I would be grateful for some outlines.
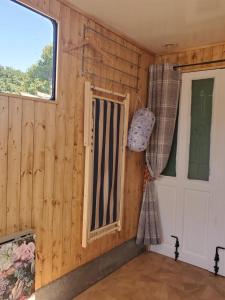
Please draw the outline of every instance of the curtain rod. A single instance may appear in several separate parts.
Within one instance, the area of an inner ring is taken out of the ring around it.
[[[225,64],[225,59],[222,59],[218,60],[208,61],[196,63],[187,64],[177,65],[174,66],[174,69],[186,67],[196,66],[208,64],[220,63],[224,62]]]

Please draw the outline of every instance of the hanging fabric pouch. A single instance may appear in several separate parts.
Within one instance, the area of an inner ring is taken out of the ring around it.
[[[155,122],[155,117],[153,113],[148,109],[150,108],[142,108],[137,110],[134,114],[130,127],[128,135],[128,148],[132,151],[138,152],[145,151],[147,147]]]

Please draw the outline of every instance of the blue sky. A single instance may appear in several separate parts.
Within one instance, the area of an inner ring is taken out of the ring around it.
[[[35,13],[28,9],[10,0],[0,0],[0,65],[13,67],[24,71],[39,59],[43,48],[53,42],[53,27],[51,21],[36,13]]]

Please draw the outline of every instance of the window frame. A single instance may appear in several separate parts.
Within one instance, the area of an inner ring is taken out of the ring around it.
[[[49,99],[43,99],[37,96],[33,95],[30,96],[32,97],[27,97],[28,99],[32,99],[46,101],[56,101],[56,93],[57,85],[56,87],[57,79],[57,64],[58,44],[58,23],[56,20],[49,16],[29,6],[18,0],[8,0],[23,7],[31,11],[40,15],[45,18],[46,18],[52,23],[53,29],[53,54],[52,73],[52,91],[51,95]],[[0,94],[6,95],[10,94],[6,92],[0,92]],[[18,97],[22,96],[18,94],[13,95],[13,96]]]

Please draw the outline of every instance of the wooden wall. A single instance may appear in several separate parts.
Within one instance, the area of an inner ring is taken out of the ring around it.
[[[0,178],[0,236],[26,229],[33,228],[37,234],[37,250],[36,289],[100,255],[127,240],[133,238],[136,234],[139,211],[142,194],[144,155],[127,151],[126,163],[124,225],[121,232],[108,235],[94,242],[84,250],[81,246],[82,220],[83,209],[84,163],[83,130],[84,102],[84,85],[85,77],[81,75],[82,55],[82,47],[76,51],[70,50],[83,41],[84,24],[90,26],[119,43],[108,44],[109,49],[114,53],[134,62],[134,53],[131,49],[141,54],[140,68],[138,72],[139,80],[139,95],[142,103],[138,103],[136,91],[110,81],[92,80],[96,85],[123,93],[130,92],[131,98],[130,117],[137,107],[146,103],[147,88],[148,66],[155,59],[152,55],[138,48],[125,39],[110,31],[67,6],[56,0],[23,0],[22,2],[56,19],[59,23],[59,42],[58,61],[57,98],[55,102],[44,101],[9,95],[0,94],[0,163],[1,167]],[[122,82],[127,82],[127,76],[112,69],[106,69],[99,63],[87,66],[91,71]],[[107,59],[107,63],[126,71],[134,72],[132,67],[121,62],[116,57]],[[107,42],[99,39],[95,41],[99,48],[103,43],[107,46]],[[132,78],[128,83],[132,84]]]
[[[220,43],[206,46],[202,47],[198,47],[189,49],[185,49],[181,51],[164,54],[160,54],[156,56],[156,63],[160,63],[167,62],[177,64],[189,64],[194,63],[205,62],[215,60],[225,59],[225,41],[224,43]],[[185,72],[193,71],[198,70],[213,69],[217,67],[225,67],[225,63],[216,63],[214,64],[191,67],[186,67],[182,69],[184,73]]]

